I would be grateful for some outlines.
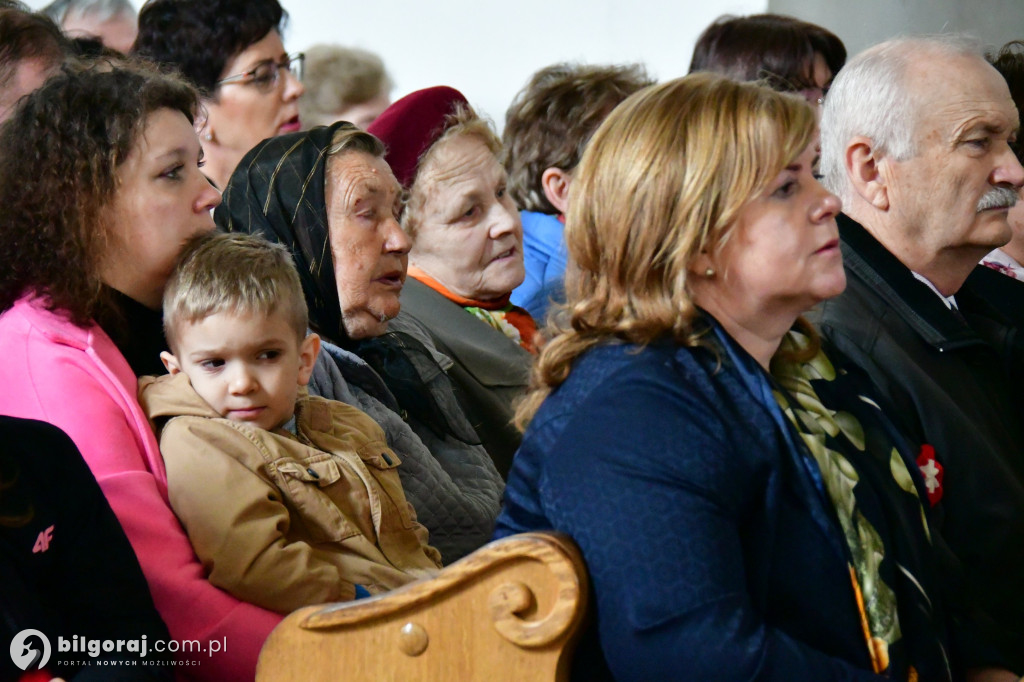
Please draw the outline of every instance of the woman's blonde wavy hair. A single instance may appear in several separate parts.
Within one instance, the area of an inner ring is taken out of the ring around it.
[[[803,99],[751,83],[734,82],[716,74],[700,73],[644,89],[623,101],[602,124],[588,145],[572,185],[565,235],[571,261],[566,274],[566,303],[545,330],[549,339],[534,367],[529,392],[517,409],[516,424],[524,429],[548,394],[568,377],[573,361],[588,349],[607,339],[642,345],[667,335],[686,347],[697,345],[700,333],[694,324],[697,312],[686,283],[694,260],[702,252],[714,252],[727,242],[742,208],[766,190],[773,179],[811,143],[816,131],[816,115]]]

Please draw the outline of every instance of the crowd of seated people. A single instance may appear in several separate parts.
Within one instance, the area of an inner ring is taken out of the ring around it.
[[[461,406],[446,370],[451,361],[437,351],[427,333],[417,329],[393,330],[389,328],[400,309],[410,243],[400,226],[401,188],[384,159],[384,146],[378,139],[345,121],[330,126],[264,140],[246,156],[227,186],[214,218],[223,231],[253,233],[288,247],[299,272],[312,328],[322,339],[320,356],[311,378],[312,393],[352,404],[374,417],[386,431],[389,445],[400,458],[399,474],[408,497],[444,562],[451,563],[489,540],[504,484]]]
[[[277,0],[148,0],[137,14],[124,2],[61,0],[39,14],[4,0],[0,16],[0,371],[0,429],[0,569],[19,595],[0,604],[3,634],[12,641],[26,631],[225,642],[220,652],[176,652],[178,680],[252,680],[262,643],[284,615],[304,605],[363,598],[430,577],[493,539],[538,529],[566,532],[583,552],[595,607],[574,656],[573,679],[952,680],[1008,682],[1024,675],[1024,461],[1019,382],[1024,379],[1020,122],[1024,60],[1019,41],[987,54],[975,40],[955,35],[895,38],[854,56],[825,28],[786,16],[721,17],[700,35],[687,75],[655,84],[640,66],[556,64],[536,72],[508,110],[503,140],[461,91],[442,86],[416,91],[357,120],[300,121],[303,55],[286,52],[282,37],[288,16]],[[98,680],[96,668],[56,656],[43,675]],[[40,668],[42,653],[21,639],[13,665]],[[125,679],[169,678],[167,657]],[[87,544],[109,547],[105,573]],[[69,40],[83,31],[103,44]]]

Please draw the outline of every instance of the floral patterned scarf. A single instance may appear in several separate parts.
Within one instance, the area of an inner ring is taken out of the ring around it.
[[[933,603],[923,587],[932,583],[923,573],[930,573],[930,534],[918,490],[896,442],[906,445],[874,401],[858,390],[851,391],[845,371],[837,371],[822,349],[807,361],[793,360],[811,343],[808,337],[794,329],[785,338],[771,365],[775,385],[773,393],[777,403],[802,440],[819,471],[821,491],[833,507],[848,550],[850,576],[859,609],[867,648],[876,674],[900,674],[892,668],[894,649],[906,668],[906,680],[939,679],[947,670],[917,670],[918,661],[945,661],[946,656],[933,631]]]

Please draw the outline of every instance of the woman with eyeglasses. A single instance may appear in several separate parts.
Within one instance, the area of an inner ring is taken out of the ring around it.
[[[135,54],[176,68],[199,89],[207,116],[200,131],[206,162],[204,173],[220,188],[226,186],[232,172],[247,151],[264,139],[300,130],[298,99],[305,92],[301,80],[302,54],[286,54],[281,34],[288,17],[277,0],[148,0],[139,13],[139,34],[134,48]]]

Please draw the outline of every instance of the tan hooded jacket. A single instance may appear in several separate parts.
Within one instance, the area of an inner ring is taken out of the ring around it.
[[[397,472],[400,460],[387,446],[382,429],[362,411],[342,403],[301,394],[296,406],[296,436],[281,428],[271,431],[221,418],[193,389],[184,373],[140,379],[139,401],[154,426],[166,466],[170,501],[212,583],[241,599],[284,614],[310,604],[353,599],[356,584],[375,594],[436,573],[441,564],[439,553],[427,544],[427,532],[406,499]]]

